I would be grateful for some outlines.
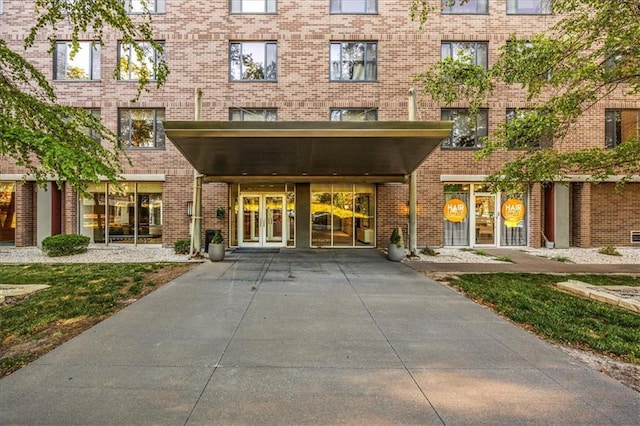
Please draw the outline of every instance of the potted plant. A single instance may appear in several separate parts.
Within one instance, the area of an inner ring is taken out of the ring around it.
[[[221,231],[217,230],[213,236],[212,240],[209,245],[208,252],[210,260],[215,262],[224,260],[225,254],[225,246],[223,237]]]
[[[398,227],[394,227],[391,234],[389,241],[388,248],[388,259],[396,262],[400,261],[404,258],[405,254],[404,245],[403,239],[401,231]]]

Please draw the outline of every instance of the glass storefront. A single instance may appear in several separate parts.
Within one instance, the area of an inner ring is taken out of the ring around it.
[[[504,194],[492,194],[484,184],[445,184],[444,189],[444,202],[443,213],[445,246],[526,246],[528,242],[527,207],[527,197],[523,194],[508,196]]]
[[[90,237],[92,242],[97,243],[148,244],[162,244],[162,183],[156,182],[124,182],[117,185],[103,183],[90,185],[87,191],[91,197],[80,199],[80,206],[81,234]]]
[[[16,215],[16,186],[14,182],[0,182],[0,245],[5,245],[10,246],[15,245]]]
[[[360,246],[371,247],[375,246],[375,185],[335,184],[311,184],[311,247],[356,247]]]

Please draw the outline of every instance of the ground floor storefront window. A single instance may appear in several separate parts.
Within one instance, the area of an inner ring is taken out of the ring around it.
[[[485,184],[444,184],[444,204],[443,208],[444,236],[446,246],[524,246],[528,245],[527,198],[525,194],[511,195],[490,193]]]
[[[152,244],[162,244],[162,182],[124,182],[117,185],[105,183],[91,184],[87,190],[89,197],[81,197],[79,201],[79,212],[81,233],[91,238],[94,243]]]
[[[356,247],[360,246],[369,247],[375,246],[375,186],[362,184],[312,184],[311,189],[311,247]]]
[[[0,245],[15,245],[16,225],[16,187],[14,182],[0,182]]]

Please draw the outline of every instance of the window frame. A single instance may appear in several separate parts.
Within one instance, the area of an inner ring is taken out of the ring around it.
[[[229,82],[278,82],[278,45],[277,41],[230,41],[229,44],[228,56],[229,66]],[[242,77],[243,73],[243,64],[240,62],[240,79],[233,78],[234,65],[232,59],[232,50],[234,45],[240,45],[240,56],[242,56],[242,47],[248,44],[263,44],[263,50],[264,54],[263,59],[264,75],[262,79],[247,79]],[[275,71],[272,72],[274,78],[268,78],[267,67],[266,63],[269,61],[269,49],[270,45],[274,48],[273,57],[274,55]]]
[[[489,0],[470,0],[464,4],[460,4],[460,0],[455,0],[455,4],[451,5],[451,0],[441,0],[441,14],[448,15],[485,15],[489,14]],[[474,3],[476,4],[476,10],[475,12],[464,10],[457,10]],[[478,11],[478,3],[484,2],[484,11]]]
[[[240,108],[234,107],[229,109],[229,121],[277,121],[277,108]],[[263,120],[246,120],[244,116],[248,114],[259,115],[263,117]],[[238,120],[233,120],[233,113],[239,113],[241,118]],[[273,118],[272,120],[267,117],[268,114],[273,114]]]
[[[241,10],[246,0],[229,0],[229,14],[240,15],[244,14],[249,15],[266,15],[277,14],[278,0],[261,0],[264,4],[264,12],[248,11]],[[239,6],[240,10],[234,10],[235,6]]]
[[[166,0],[146,0],[148,6],[153,6],[153,8],[149,7],[148,13],[153,14],[161,14],[166,13]],[[127,14],[134,15],[138,15],[147,13],[147,10],[133,10],[132,3],[135,0],[123,0],[125,9]]]
[[[628,138],[632,135],[625,131],[625,126],[623,112],[628,112],[635,113],[635,134],[636,136],[640,135],[639,131],[640,123],[640,109],[628,108],[607,108],[605,111],[604,133],[605,133],[604,144],[606,149],[612,149],[621,145]],[[613,122],[615,127],[613,135],[609,134],[610,128],[609,122]],[[612,121],[607,117],[613,113],[616,113],[616,118]],[[609,136],[614,136],[611,140]]]
[[[486,71],[489,65],[489,43],[485,41],[458,41],[443,40],[441,43],[441,61],[449,57],[455,60],[459,60],[456,56],[459,51],[464,49],[459,48],[456,50],[454,50],[454,45],[461,45],[466,44],[473,45],[474,52],[473,53],[474,60],[472,65],[481,66]],[[484,64],[478,64],[479,51],[478,46],[484,46]],[[447,45],[448,47],[448,56],[444,55],[444,50]]]
[[[330,0],[329,5],[329,14],[346,15],[373,15],[378,14],[378,0],[355,0],[362,3],[363,11],[343,11],[343,4],[344,0]],[[373,6],[373,11],[369,10]]]
[[[166,51],[164,46],[166,46],[164,41],[154,41],[163,47],[163,53],[159,53],[158,50],[153,47],[150,42],[141,42],[137,42],[146,52],[147,48],[152,51],[153,55],[151,65],[149,81],[157,81],[156,70],[161,59]],[[136,55],[136,61],[138,61],[136,53],[133,45],[118,41],[118,49],[117,60],[119,65],[122,59],[123,49],[128,49],[130,58],[132,55]],[[129,78],[123,78],[123,67],[118,65],[118,81],[139,81],[139,77],[132,78],[132,76],[135,72],[132,66],[128,66],[127,73]],[[131,64],[131,60],[129,59],[129,63]]]
[[[533,150],[542,148],[552,146],[553,142],[553,137],[548,138],[543,136],[535,142],[520,144],[517,141],[514,145],[509,145],[508,149],[513,151],[520,150]],[[514,118],[516,113],[525,113],[536,111],[531,108],[515,108],[506,108],[505,113],[505,131],[508,131],[508,124],[510,120],[510,113],[514,114]]]
[[[553,15],[553,7],[552,0],[537,0],[540,5],[539,11],[535,12],[530,12],[522,11],[518,9],[518,4],[520,0],[507,0],[505,5],[506,15]]]
[[[348,108],[330,108],[329,115],[329,120],[332,121],[378,121],[378,107],[368,108],[362,108],[350,107]],[[359,112],[363,114],[363,120],[344,120],[343,115],[348,112]],[[334,114],[336,114],[341,118],[338,120],[334,120]],[[374,118],[366,118],[370,116]]]
[[[69,52],[71,48],[71,41],[56,41],[53,57],[53,80],[57,82],[80,82],[101,81],[101,51],[100,44],[93,41],[79,41],[80,46],[87,46],[90,51],[88,55],[88,64],[89,78],[58,78],[60,49],[59,46],[64,45],[65,47],[65,65],[68,64],[69,56]],[[79,50],[76,54],[75,58],[77,58],[81,51]]]
[[[468,108],[441,108],[441,120],[446,121],[454,121],[454,123],[451,136],[442,140],[441,147],[442,150],[475,150],[483,148],[482,138],[487,137],[489,128],[488,109],[483,108],[478,111],[478,117],[476,117],[475,126],[475,130],[472,131],[474,143],[474,146],[453,146],[454,138],[453,132],[456,131],[456,117],[444,117],[446,112],[455,113],[466,112],[468,114]],[[484,134],[478,134],[478,123],[482,122],[484,122],[485,126],[485,130]],[[450,144],[446,144],[448,140]]]
[[[357,40],[353,41],[331,41],[329,47],[329,82],[343,82],[366,83],[377,82],[378,70],[377,62],[378,54],[378,41],[364,41]],[[343,69],[342,65],[345,61],[343,59],[345,45],[346,46],[351,44],[362,44],[363,58],[363,66],[364,78],[360,79],[346,78],[342,78],[343,73]],[[340,47],[339,59],[338,61],[334,61],[333,53],[336,46]],[[370,61],[366,60],[371,47],[374,47],[374,60]],[[335,73],[333,71],[334,67],[337,63],[339,65],[340,74],[340,78],[334,78]],[[367,65],[371,63],[373,66],[373,76],[368,76],[369,73]]]
[[[166,119],[166,110],[163,108],[118,108],[117,114],[118,134],[120,148],[128,150],[164,150],[166,147],[166,137],[162,121]],[[123,135],[123,125],[122,127],[123,118],[122,113],[129,113],[128,122],[129,129],[133,128],[131,111],[151,111],[153,114],[153,125],[151,139],[152,137],[153,146],[135,146],[131,144],[131,139],[132,139],[130,131],[127,135]],[[160,112],[163,117],[158,117]]]

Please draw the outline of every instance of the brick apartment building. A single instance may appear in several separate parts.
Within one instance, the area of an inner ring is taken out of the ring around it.
[[[208,2],[192,0],[149,0],[157,40],[163,43],[171,74],[163,88],[152,88],[133,104],[138,72],[157,58],[152,48],[141,63],[116,34],[107,32],[104,46],[93,46],[89,37],[73,59],[69,55],[70,29],[60,27],[55,52],[49,54],[45,35],[25,54],[50,79],[61,103],[89,109],[122,136],[133,166],[125,165],[124,184],[118,189],[104,183],[90,185],[91,198],[81,198],[69,188],[39,188],[9,159],[0,157],[0,245],[33,246],[55,233],[78,233],[90,236],[94,243],[170,245],[190,235],[194,169],[183,153],[208,166],[202,187],[202,229],[222,229],[229,246],[384,247],[392,227],[409,223],[407,167],[395,165],[395,160],[421,161],[423,152],[404,150],[402,137],[384,139],[392,133],[383,123],[401,123],[400,136],[411,134],[407,115],[412,76],[446,55],[456,55],[460,48],[473,55],[478,64],[491,64],[510,34],[533,35],[556,21],[547,0],[473,0],[433,15],[422,33],[409,18],[410,0],[239,0]],[[417,246],[541,246],[547,237],[559,247],[640,244],[640,183],[636,180],[617,192],[614,183],[591,184],[577,175],[569,185],[550,182],[533,185],[528,193],[513,198],[487,192],[481,180],[508,159],[509,153],[497,154],[479,163],[472,158],[480,137],[492,131],[516,108],[529,108],[519,87],[502,86],[486,106],[473,129],[464,129],[465,104],[450,108],[420,99],[417,119],[435,128],[440,120],[454,120],[454,132],[417,167]],[[637,131],[640,100],[613,94],[588,111],[562,148],[615,146],[629,129]],[[19,52],[34,20],[33,0],[0,0],[0,36]],[[202,91],[201,127],[194,125],[196,88]],[[314,122],[305,131],[279,127],[278,123]],[[305,172],[295,158],[313,158],[316,172]],[[326,122],[335,138],[314,140],[323,131],[321,122]],[[358,134],[329,121],[355,121]],[[133,15],[141,11],[138,0],[125,0]],[[375,133],[370,150],[362,142],[369,129]],[[255,138],[255,129],[274,135],[270,138]],[[265,121],[264,125],[232,122]],[[120,67],[117,79],[112,74],[118,63]]]

